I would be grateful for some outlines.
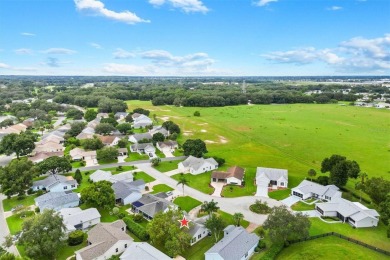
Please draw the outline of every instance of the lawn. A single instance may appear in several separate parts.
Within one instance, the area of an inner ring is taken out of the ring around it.
[[[181,134],[177,140],[182,143],[189,138],[198,138],[212,142],[207,143],[208,156],[218,156],[224,158],[229,165],[237,165],[247,169],[260,166],[265,167],[288,169],[289,173],[289,188],[294,187],[307,176],[307,170],[313,167],[319,174],[322,160],[334,154],[340,154],[358,162],[362,171],[367,172],[370,177],[375,176],[390,179],[388,164],[390,157],[386,144],[390,143],[390,128],[389,119],[390,111],[382,109],[364,109],[352,106],[340,106],[336,104],[303,104],[235,106],[202,108],[166,106],[152,106],[150,101],[127,101],[131,107],[141,107],[152,110],[159,118],[166,117],[178,124],[185,135]],[[197,118],[193,116],[194,110],[199,110],[202,116]],[[355,180],[350,180],[347,187],[353,189]],[[248,189],[246,196],[254,192]]]
[[[166,192],[174,190],[172,188],[164,184],[159,184],[154,186],[153,187],[153,191],[150,193],[154,194],[162,192]]]
[[[66,246],[62,246],[57,253],[57,260],[65,260],[69,257],[75,254],[74,253],[74,252],[86,246],[87,235],[85,235],[84,238],[83,243],[80,244],[75,246],[70,246],[67,244],[64,245]]]
[[[140,155],[139,153],[129,153],[128,157],[124,160],[127,162],[135,161],[144,160],[148,160],[149,158],[149,156],[145,154]]]
[[[188,196],[183,196],[185,197],[179,197],[174,200],[173,203],[179,206],[180,208],[188,213],[189,212],[194,208],[202,204],[203,203],[199,201]]]
[[[142,179],[146,182],[144,183],[149,183],[154,181],[155,179],[149,175],[143,172],[136,172],[132,175],[134,176],[134,180],[137,180]]]
[[[98,164],[101,165],[109,164],[113,164],[118,162],[118,159],[115,159],[111,160],[98,160]]]
[[[278,200],[282,200],[290,196],[291,190],[289,189],[282,189],[284,190],[280,190],[269,192],[268,191],[268,196],[271,198]]]
[[[89,175],[93,173],[95,171],[91,170],[93,171],[85,171],[81,172],[82,176],[82,180],[80,185],[79,185],[77,189],[74,190],[74,192],[81,192],[81,190],[82,190],[92,184],[87,180],[89,179]],[[74,176],[74,174],[71,175]]]
[[[166,172],[178,169],[178,163],[180,163],[180,161],[170,161],[166,162],[160,162],[159,165],[153,167],[157,170],[161,172]]]
[[[86,166],[85,165],[86,164],[82,161],[76,161],[71,163],[73,169],[74,168],[78,168]],[[84,164],[83,166],[82,164],[83,162]]]
[[[207,250],[208,250],[214,245],[215,241],[214,237],[212,236],[208,237],[206,237],[198,242],[194,245],[185,251],[182,255],[185,258],[191,260],[201,260],[205,259],[204,254]]]
[[[127,171],[131,171],[137,168],[133,167],[135,166],[122,166],[121,169],[117,167],[105,168],[101,170],[108,171],[110,171],[113,175],[123,172]]]
[[[385,255],[347,241],[333,236],[330,236],[305,242],[293,244],[283,250],[275,259],[322,259],[358,259],[375,260],[388,259],[388,256]]]
[[[218,211],[218,215],[222,218],[226,225],[234,225],[236,224],[234,220],[233,215],[230,214],[226,212],[219,210]],[[245,228],[247,228],[249,226],[249,222],[245,220],[241,220],[239,224]]]
[[[315,209],[315,204],[313,204],[309,205],[300,201],[291,206],[291,209],[296,211],[300,211],[313,210]]]
[[[11,211],[11,209],[19,205],[30,206],[30,205],[34,205],[35,203],[34,199],[38,196],[36,195],[29,195],[31,196],[26,196],[23,200],[19,200],[18,197],[13,197],[9,199],[4,199],[3,201],[3,205],[4,211]]]
[[[16,214],[9,217],[6,220],[8,226],[11,234],[14,235],[22,230],[22,226],[25,219],[34,215],[35,213],[32,211],[26,211],[25,213],[25,217],[23,218],[21,218],[21,213]]]
[[[211,172],[208,172],[197,175],[185,174],[178,174],[171,176],[174,180],[179,180],[181,176],[184,176],[189,183],[188,186],[207,194],[211,194],[214,192],[214,188],[213,188],[209,186],[211,178]]]
[[[235,197],[253,195],[256,193],[256,189],[257,189],[254,183],[254,180],[256,176],[256,169],[254,168],[250,168],[246,170],[244,178],[245,184],[244,186],[232,185],[228,185],[224,186],[224,187],[221,194],[223,197]]]

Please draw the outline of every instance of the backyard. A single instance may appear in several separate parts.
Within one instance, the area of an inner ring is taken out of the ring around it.
[[[183,210],[187,212],[187,213],[191,211],[194,208],[202,204],[203,203],[199,201],[188,196],[183,196],[185,197],[179,197],[174,200],[173,203],[179,206],[181,210]]]
[[[208,172],[197,175],[187,174],[178,174],[171,176],[174,179],[178,181],[183,175],[188,182],[188,186],[207,194],[212,194],[214,190],[215,189],[209,186],[211,179],[211,172]]]

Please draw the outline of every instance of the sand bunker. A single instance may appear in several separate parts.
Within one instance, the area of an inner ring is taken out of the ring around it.
[[[228,142],[228,141],[225,137],[221,136],[219,136],[220,140],[220,143],[224,144]]]
[[[217,142],[209,140],[206,140],[203,142],[212,144],[217,143]]]
[[[200,132],[207,132],[207,130],[203,129],[201,129]]]

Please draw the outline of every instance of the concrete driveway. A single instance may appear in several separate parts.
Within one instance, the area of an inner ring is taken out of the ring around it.
[[[167,176],[171,176],[177,174],[182,173],[182,170],[180,169],[177,169],[163,173],[166,174]]]
[[[264,182],[260,182],[258,183],[257,184],[257,191],[255,195],[256,196],[264,197],[268,197],[268,183]]]
[[[173,152],[166,150],[164,150],[162,151],[166,158],[167,157],[176,157],[171,153]]]
[[[299,198],[295,196],[291,196],[287,198],[280,201],[283,203],[283,204],[289,207],[291,207],[291,206],[301,200],[299,199],[301,198]]]
[[[213,194],[211,194],[211,196],[216,197],[221,197],[221,193],[223,188],[225,184],[226,183],[220,182],[211,182],[211,187],[212,185],[215,189]]]
[[[0,155],[0,166],[5,166],[9,164],[14,157],[17,157],[14,154],[9,156],[5,155]]]

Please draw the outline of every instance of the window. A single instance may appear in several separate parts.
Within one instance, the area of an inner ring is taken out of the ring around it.
[[[200,233],[198,236],[198,238],[199,240],[202,236]]]
[[[119,251],[117,247],[116,249],[116,253],[120,252]]]
[[[196,241],[196,237],[194,237],[193,239],[192,237],[191,243],[197,242]]]
[[[75,185],[71,185],[71,188],[75,188]]]
[[[280,186],[284,186],[284,182],[281,182]]]
[[[65,190],[69,188],[66,186],[63,187],[64,191]]]
[[[122,231],[125,231],[125,229],[126,228],[122,227]]]
[[[127,244],[125,244],[124,247],[127,248]]]

